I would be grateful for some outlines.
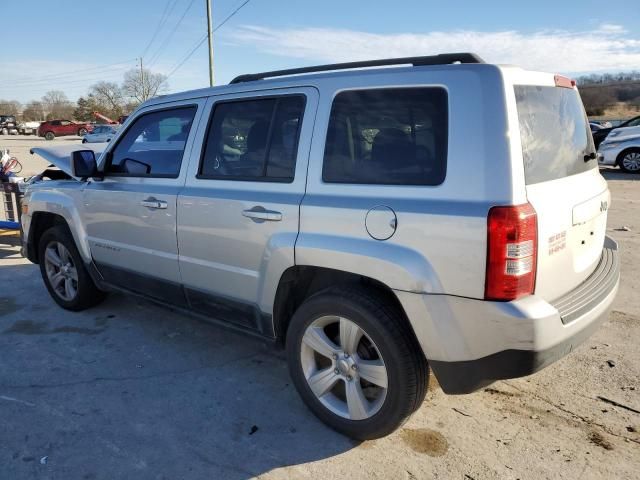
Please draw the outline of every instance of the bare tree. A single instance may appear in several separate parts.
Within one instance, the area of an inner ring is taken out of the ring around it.
[[[101,81],[91,86],[88,97],[91,104],[94,105],[99,112],[108,116],[116,117],[116,118],[123,114],[125,103],[125,98],[122,88],[114,82]]]
[[[13,100],[0,100],[0,114],[5,115],[12,115],[16,116],[19,115],[22,107],[19,101]]]
[[[42,98],[42,103],[48,118],[69,118],[73,115],[74,105],[68,99],[64,92],[57,90],[53,90],[46,93]]]
[[[167,88],[167,77],[159,73],[154,73],[145,69],[141,70],[133,69],[126,72],[124,76],[124,81],[122,87],[123,92],[137,102],[141,103],[159,94]]]
[[[24,108],[22,115],[24,121],[42,121],[46,118],[44,107],[41,101],[29,101]]]

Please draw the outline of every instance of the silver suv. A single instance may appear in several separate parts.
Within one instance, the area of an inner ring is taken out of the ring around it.
[[[470,393],[496,380],[529,375],[569,353],[601,324],[617,292],[619,277],[617,245],[605,235],[610,193],[598,169],[593,142],[578,91],[567,77],[484,63],[472,53],[332,65],[241,76],[229,85],[159,97],[142,105],[98,156],[92,150],[34,149],[75,179],[34,184],[25,196],[23,221],[24,255],[40,266],[46,288],[61,307],[78,311],[99,303],[107,290],[122,290],[157,300],[207,319],[284,344],[293,381],[310,410],[333,428],[361,440],[387,435],[404,422],[424,401],[430,370],[446,394]]]

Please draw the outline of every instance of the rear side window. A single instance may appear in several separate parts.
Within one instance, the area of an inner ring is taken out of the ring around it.
[[[136,119],[113,150],[110,164],[107,168],[107,173],[114,176],[177,177],[179,174],[186,142],[194,117],[196,110],[195,106],[167,109],[144,114]]]
[[[224,102],[216,105],[210,125],[198,177],[227,180],[268,181],[290,183],[294,178],[299,134],[305,105],[305,97],[300,95],[291,95],[282,97],[254,99],[234,102]]]
[[[325,149],[322,178],[324,182],[335,183],[406,185],[439,185],[444,181],[446,170],[448,109],[446,90],[435,87],[345,91],[336,96],[332,106]]]
[[[515,90],[524,162],[526,184],[533,184],[558,179],[584,172],[597,167],[597,161],[589,157],[595,150],[586,115],[579,95],[574,89],[542,86],[514,86]]]

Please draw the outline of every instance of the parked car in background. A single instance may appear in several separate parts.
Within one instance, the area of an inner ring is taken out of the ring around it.
[[[5,135],[14,135],[18,134],[16,117],[12,115],[0,115],[0,134]]]
[[[28,122],[21,122],[18,126],[18,134],[25,135],[36,135],[41,122],[35,121]]]
[[[595,132],[600,130],[604,128],[603,126],[597,123],[593,122],[589,122],[589,126],[592,133],[592,134]]]
[[[620,130],[630,130],[634,132],[618,134],[617,130],[611,133],[599,146],[597,156],[599,165],[606,166],[619,166],[625,173],[640,173],[640,127],[631,127],[629,128]]]
[[[621,128],[634,127],[640,126],[640,116],[636,116],[619,124],[620,125],[608,128],[603,128],[594,133],[592,129],[594,142],[597,149],[600,145],[600,144],[611,132]]]
[[[52,120],[41,123],[38,129],[38,136],[43,137],[47,140],[52,140],[56,137],[74,135],[83,136],[92,131],[93,129],[92,125],[88,123],[80,123],[68,120],[61,119],[59,120]]]
[[[82,143],[99,143],[108,142],[112,140],[115,135],[117,131],[117,126],[111,125],[95,125],[92,132],[86,134],[83,138]]]

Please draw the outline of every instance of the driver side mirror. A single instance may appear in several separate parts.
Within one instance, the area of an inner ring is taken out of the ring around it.
[[[71,161],[71,172],[72,176],[84,179],[91,177],[97,176],[98,173],[97,164],[94,151],[90,150],[81,150],[72,152]]]

